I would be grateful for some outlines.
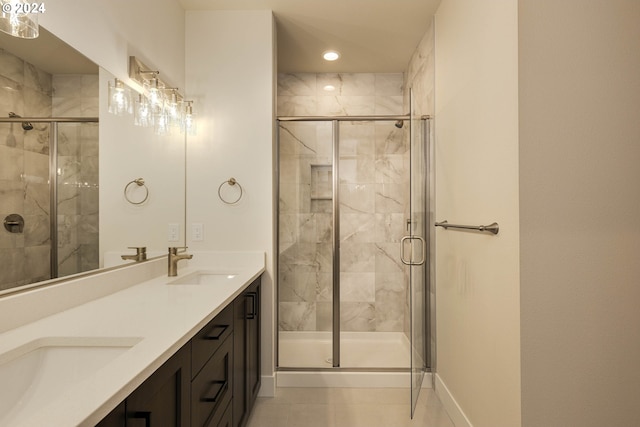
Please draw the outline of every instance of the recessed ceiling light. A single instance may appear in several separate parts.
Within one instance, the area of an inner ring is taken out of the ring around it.
[[[340,54],[336,51],[331,51],[331,50],[323,53],[323,58],[328,61],[333,61],[337,60],[340,56]]]
[[[331,85],[327,85],[322,88],[326,91],[333,91],[335,90],[335,86]]]

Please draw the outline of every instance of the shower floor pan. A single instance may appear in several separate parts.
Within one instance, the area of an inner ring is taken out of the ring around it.
[[[371,368],[375,369],[402,368],[410,368],[410,343],[406,336],[399,332],[342,332],[341,337],[341,368]],[[279,334],[279,366],[287,368],[332,368],[332,345],[331,334],[327,332],[281,332]]]

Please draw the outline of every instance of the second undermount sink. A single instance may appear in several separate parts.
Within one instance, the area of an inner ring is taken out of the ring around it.
[[[175,280],[168,283],[170,285],[219,285],[228,283],[238,275],[236,273],[232,273],[216,271],[200,270],[202,271],[197,271]]]
[[[80,382],[140,342],[142,338],[132,337],[48,337],[35,340],[0,354],[0,425],[10,425],[24,414],[36,411],[50,402],[54,398],[63,395],[68,388]]]

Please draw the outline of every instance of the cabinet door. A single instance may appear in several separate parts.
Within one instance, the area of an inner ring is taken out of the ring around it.
[[[244,293],[235,299],[233,304],[234,312],[234,371],[233,375],[234,379],[232,410],[232,415],[233,427],[239,427],[244,425],[247,412],[246,387],[246,378],[245,374],[246,366],[246,327],[247,301]]]
[[[247,345],[246,352],[247,355],[246,360],[247,406],[247,416],[253,407],[259,391],[261,383],[260,349],[261,335],[260,306],[261,302],[260,285],[260,278],[248,288],[247,296],[249,308],[246,325],[246,341]]]
[[[235,379],[232,374],[233,370],[233,339],[231,335],[224,342],[206,364],[192,382],[191,389],[191,414],[193,427],[218,426],[232,399],[232,392]]]
[[[184,346],[128,397],[126,401],[126,427],[190,427],[190,343]]]
[[[259,313],[260,301],[260,279],[256,279],[234,302],[234,381],[233,414],[232,419],[234,427],[241,427],[245,425],[260,387],[260,317]]]

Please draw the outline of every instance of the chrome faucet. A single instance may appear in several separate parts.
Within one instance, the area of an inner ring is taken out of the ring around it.
[[[186,251],[187,247],[168,247],[168,276],[170,277],[177,276],[177,264],[179,260],[186,259],[192,259],[194,255],[185,253],[183,254],[179,254],[179,250]]]
[[[136,254],[134,255],[121,255],[122,260],[133,260],[137,262],[145,261],[147,259],[146,248],[147,247],[130,247],[127,249],[136,249]]]

